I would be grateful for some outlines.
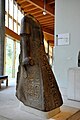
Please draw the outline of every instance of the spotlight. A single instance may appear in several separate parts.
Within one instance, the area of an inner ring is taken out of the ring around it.
[[[46,15],[46,0],[44,0],[44,4],[43,15]]]
[[[43,14],[44,15],[46,15],[46,11],[44,9]]]

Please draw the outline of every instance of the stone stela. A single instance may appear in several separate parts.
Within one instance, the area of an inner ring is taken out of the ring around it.
[[[20,47],[19,64],[17,76],[16,94],[16,95],[19,100],[26,106],[28,106],[36,109],[42,111],[46,112],[50,111],[59,107],[63,104],[63,102],[59,88],[54,75],[50,66],[45,52],[44,45],[44,37],[43,32],[41,26],[37,20],[31,15],[27,15],[25,16],[24,16],[21,22],[21,26],[20,37],[21,35]]]

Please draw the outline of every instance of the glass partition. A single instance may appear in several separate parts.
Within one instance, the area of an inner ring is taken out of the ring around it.
[[[18,67],[19,63],[19,59],[20,47],[20,42],[19,41],[15,41],[15,40],[7,36],[6,35],[5,44],[5,75],[7,75],[11,78],[15,78],[17,74]]]

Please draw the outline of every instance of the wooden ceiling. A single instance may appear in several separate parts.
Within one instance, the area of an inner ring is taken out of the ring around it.
[[[54,26],[55,22],[54,24],[55,19],[54,21],[55,10],[54,12],[55,8],[54,10],[55,6],[55,0],[46,0],[46,2],[45,6],[46,12],[48,14],[44,15],[43,16],[44,6],[44,0],[15,0],[17,3],[21,8],[24,12],[26,15],[28,13],[33,15],[40,23],[44,32],[44,35],[46,39],[47,40],[51,41],[51,45],[53,42],[54,36],[53,38],[54,34]]]

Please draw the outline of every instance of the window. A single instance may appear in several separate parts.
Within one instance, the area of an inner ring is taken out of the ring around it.
[[[20,35],[20,25],[18,25],[18,35]]]
[[[14,18],[17,22],[17,12],[18,8],[17,10],[17,5],[18,4],[14,3]]]
[[[18,61],[19,57],[20,49],[20,42],[18,41],[16,41],[8,36],[6,36],[5,39],[5,55],[6,53],[5,58],[5,74],[9,76],[11,78],[12,78],[16,77],[19,63],[19,59]]]
[[[18,41],[16,41],[16,49],[15,62],[15,76],[17,76],[17,73],[19,64],[19,60],[20,48],[20,42]]]
[[[18,33],[17,32],[17,24],[14,20],[14,32]]]
[[[9,4],[8,0],[5,0],[5,10],[8,14],[8,2]]]
[[[20,9],[20,7],[16,4],[17,3],[13,1],[15,0],[6,0],[5,3],[6,1],[5,5],[6,3],[5,8],[5,26],[12,30],[18,34],[19,34],[20,27],[22,16],[23,18],[24,14]]]
[[[9,76],[10,77],[12,77],[12,71],[13,57],[13,42],[10,38],[6,37],[6,56],[5,60],[6,58],[6,63],[5,74]]]
[[[20,42],[16,40],[10,36],[7,35],[5,38],[5,71],[4,71],[6,75],[8,75],[10,77],[16,77],[18,68],[19,60],[20,46]],[[13,1],[15,0],[5,0],[5,26],[7,27],[14,32],[18,34],[20,34],[20,28],[21,20],[24,15],[20,9],[20,7],[16,4],[17,3]]]
[[[5,26],[8,27],[8,17],[6,13],[5,16]]]
[[[13,30],[12,18],[9,17],[9,29]]]
[[[9,16],[10,14],[13,18],[13,0],[9,0]]]

